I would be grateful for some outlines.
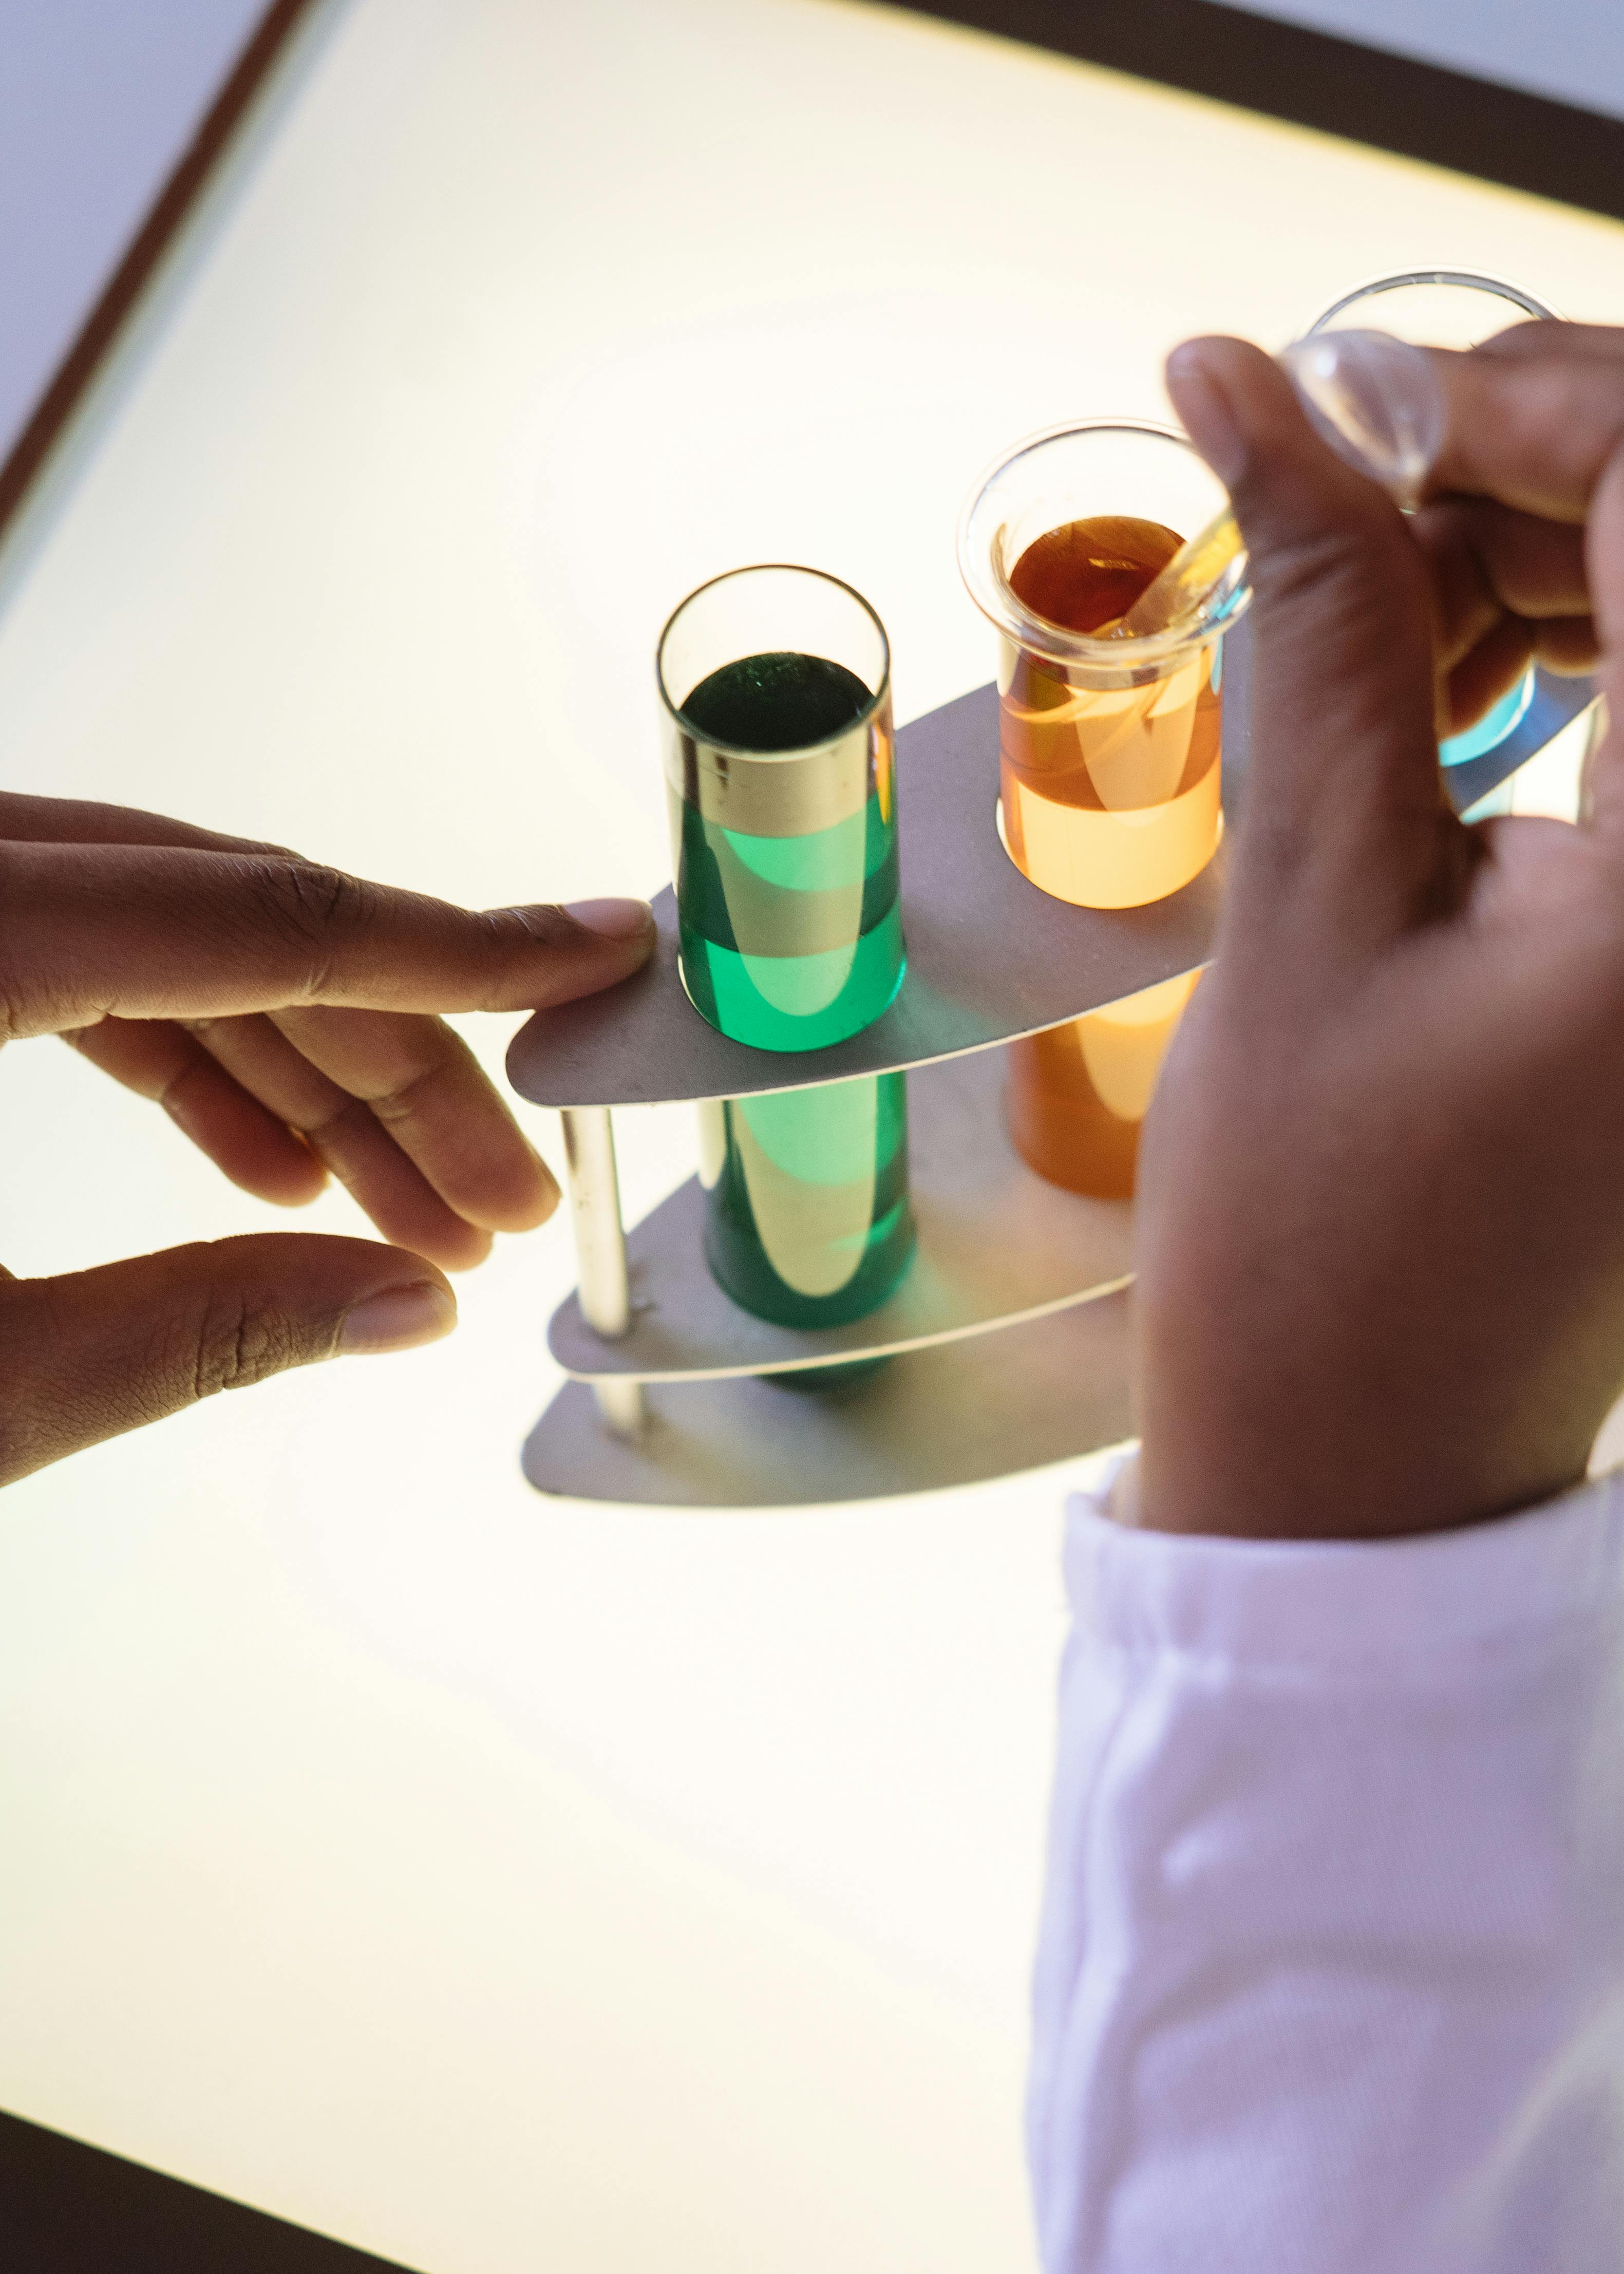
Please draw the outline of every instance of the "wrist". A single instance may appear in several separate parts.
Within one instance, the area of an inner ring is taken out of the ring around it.
[[[1555,1452],[1530,1448],[1522,1457],[1494,1457],[1492,1449],[1460,1448],[1458,1458],[1425,1426],[1411,1435],[1375,1421],[1353,1428],[1317,1426],[1309,1416],[1281,1416],[1268,1442],[1259,1444],[1254,1430],[1195,1433],[1147,1425],[1138,1459],[1124,1475],[1110,1510],[1116,1520],[1136,1528],[1177,1534],[1282,1540],[1381,1540],[1440,1532],[1496,1520],[1556,1497],[1584,1480],[1586,1455],[1571,1447]]]

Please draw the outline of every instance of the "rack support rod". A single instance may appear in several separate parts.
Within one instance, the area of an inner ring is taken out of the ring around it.
[[[578,1266],[581,1314],[594,1332],[607,1340],[625,1336],[631,1323],[629,1282],[611,1114],[607,1107],[563,1109],[561,1118]],[[637,1436],[645,1417],[642,1383],[634,1378],[596,1382],[593,1390],[602,1419],[613,1434],[628,1439]]]

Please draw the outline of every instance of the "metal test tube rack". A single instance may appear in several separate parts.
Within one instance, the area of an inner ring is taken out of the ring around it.
[[[860,1035],[812,1054],[762,1053],[715,1033],[688,1005],[677,970],[674,896],[656,897],[657,950],[643,971],[609,993],[538,1013],[513,1041],[508,1073],[520,1094],[561,1110],[581,1284],[551,1321],[549,1347],[569,1378],[526,1442],[524,1468],[539,1490],[587,1500],[711,1507],[807,1504],[980,1481],[1079,1456],[1129,1434],[1125,1307],[1131,1239],[1129,1203],[1089,1201],[1046,1185],[1015,1156],[1002,1126],[1002,1043],[1103,1006],[1206,961],[1222,889],[1225,850],[1184,890],[1148,907],[1112,913],[1076,908],[1039,892],[1008,861],[993,825],[998,779],[996,690],[988,686],[912,724],[897,737],[908,975],[891,1010]],[[627,1235],[620,1214],[611,1109],[793,1088],[909,1068],[911,1180],[921,1246],[914,1270],[883,1307],[846,1328],[799,1331],[753,1318],[720,1294],[702,1261],[703,1194],[690,1179]],[[1458,810],[1485,797],[1594,701],[1589,682],[1540,675],[1528,714],[1507,742],[1446,776]],[[1227,635],[1224,749],[1226,811],[1234,814],[1245,787],[1248,624]],[[884,1353],[895,1362],[877,1374],[809,1396],[788,1384],[798,1373]]]

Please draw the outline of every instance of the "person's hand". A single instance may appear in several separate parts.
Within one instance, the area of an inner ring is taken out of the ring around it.
[[[495,1232],[528,1230],[551,1215],[559,1190],[465,1044],[436,1013],[540,1007],[612,986],[645,961],[654,933],[642,902],[605,901],[474,913],[320,868],[278,847],[243,843],[143,813],[41,798],[0,796],[0,1043],[57,1034],[121,1082],[157,1102],[236,1184],[286,1206],[312,1201],[331,1176],[343,1183],[387,1240],[270,1234],[192,1246],[56,1278],[14,1280],[0,1268],[0,1483],[212,1393],[338,1353],[393,1350],[437,1338],[455,1324],[455,1303],[443,1272],[478,1263]]]
[[[1433,354],[1447,403],[1447,438],[1427,503],[1411,521],[1314,437],[1276,365],[1237,340],[1188,343],[1169,363],[1169,391],[1196,443],[1229,487],[1250,552],[1254,599],[1252,757],[1214,960],[1176,1038],[1144,1135],[1135,1352],[1143,1434],[1139,1520],[1154,1527],[1241,1534],[1359,1536],[1437,1529],[1515,1510],[1575,1481],[1624,1375],[1624,332],[1538,324],[1465,355]],[[1533,653],[1560,668],[1596,667],[1614,723],[1593,760],[1583,823],[1511,817],[1463,827],[1441,796],[1436,742],[1513,682]]]

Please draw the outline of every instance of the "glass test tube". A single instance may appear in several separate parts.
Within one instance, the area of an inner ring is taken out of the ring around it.
[[[1460,350],[1470,349],[1522,320],[1556,320],[1555,312],[1515,284],[1473,272],[1434,269],[1395,274],[1357,287],[1336,300],[1307,328],[1306,336],[1339,329],[1380,330],[1410,343]],[[1535,688],[1531,666],[1471,725],[1440,742],[1440,761],[1446,766],[1463,763],[1493,749],[1516,727],[1528,710]]]
[[[836,579],[804,568],[774,565],[734,571],[698,590],[673,614],[660,640],[658,674],[665,711],[665,762],[677,885],[681,977],[692,1004],[719,1031],[767,1050],[815,1050],[861,1031],[887,1009],[904,976],[888,646],[881,622],[860,596]],[[844,1324],[878,1306],[896,1288],[914,1256],[914,1234],[907,1193],[906,1081],[895,1074],[711,1103],[700,1108],[708,1263],[719,1285],[745,1308],[788,1326]]]
[[[857,1034],[886,1010],[903,978],[888,645],[882,625],[861,597],[836,579],[797,567],[767,566],[733,571],[699,589],[675,611],[660,640],[657,666],[665,710],[665,762],[677,891],[682,982],[695,1009],[723,1033],[762,1049],[801,1051]]]
[[[891,1073],[808,1088],[711,1102],[701,1106],[702,1180],[708,1191],[705,1254],[715,1279],[742,1307],[783,1324],[806,1328],[840,1325],[864,1316],[892,1293],[914,1257],[914,1232],[908,1197],[906,1077]]]
[[[1100,420],[1040,435],[1011,450],[986,477],[960,523],[959,559],[970,591],[998,631],[1002,830],[1009,855],[1039,888],[1080,906],[1117,908],[1147,904],[1187,884],[1212,857],[1220,834],[1220,633],[1246,601],[1240,560],[1192,621],[1147,638],[1115,640],[1104,635],[1168,558],[1227,503],[1224,490],[1184,439],[1172,429],[1141,422]]]
[[[1081,1193],[1101,1198],[1129,1198],[1134,1192],[1139,1135],[1165,1053],[1200,974],[1188,973],[1152,987],[1109,1007],[1008,1045],[1005,1111],[1011,1140],[1027,1163],[1050,1182]]]
[[[1227,502],[1222,486],[1177,431],[1141,422],[1101,420],[1053,431],[1019,446],[990,470],[959,525],[959,559],[970,591],[999,633],[1001,833],[1009,855],[1036,886],[1076,905],[1116,908],[1146,905],[1188,884],[1213,855],[1221,835],[1222,636],[1249,599],[1242,558],[1192,620],[1147,639],[1112,639],[1108,631],[1185,539],[1207,524]],[[1139,1131],[1163,1055],[1196,980],[1189,974],[1008,1048],[1007,1118],[1015,1146],[1037,1172],[1073,1190],[1112,1198],[1132,1193]]]

